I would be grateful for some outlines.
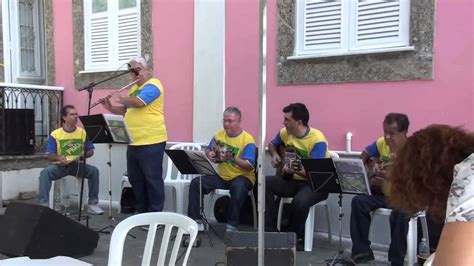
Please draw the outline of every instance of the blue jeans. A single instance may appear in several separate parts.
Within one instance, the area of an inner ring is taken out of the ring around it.
[[[378,208],[389,208],[383,196],[379,195],[357,195],[352,199],[351,206],[350,232],[353,245],[352,248],[352,255],[369,252],[371,243],[368,238],[369,230],[371,219],[370,212]],[[390,218],[391,242],[389,247],[388,258],[392,265],[402,265],[405,257],[407,245],[406,239],[408,231],[408,224],[409,218],[398,210],[393,209]]]
[[[138,213],[163,211],[165,195],[164,188],[164,181],[162,176],[163,168],[162,164],[164,151],[166,146],[166,142],[161,142],[161,143],[139,146],[128,146],[127,153],[127,169],[129,180],[132,186],[136,200],[136,209]]]
[[[199,186],[202,182],[202,197],[207,194],[216,189],[225,189],[230,190],[231,200],[227,212],[227,223],[236,227],[238,226],[240,210],[245,202],[246,198],[253,185],[247,177],[242,176],[238,176],[231,180],[227,181],[218,176],[201,176],[201,182],[199,177],[193,179],[190,184],[189,192],[188,215],[191,218],[197,220],[202,219],[200,209]]]
[[[64,166],[58,165],[50,165],[43,169],[40,174],[39,181],[39,193],[38,200],[40,204],[44,204],[49,202],[49,193],[51,186],[53,180],[57,180],[69,175],[80,177],[83,175],[81,174],[82,168],[82,164],[72,163]],[[84,178],[88,178],[89,195],[89,199],[88,204],[92,205],[98,203],[99,182],[99,170],[94,166],[86,164]],[[77,171],[79,166],[79,172]]]

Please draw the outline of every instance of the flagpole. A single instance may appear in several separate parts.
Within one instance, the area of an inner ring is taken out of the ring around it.
[[[265,226],[265,181],[264,168],[265,154],[266,118],[266,57],[267,45],[266,41],[267,27],[267,5],[266,0],[260,0],[259,3],[259,128],[258,171],[257,183],[258,185],[258,266],[264,266]]]

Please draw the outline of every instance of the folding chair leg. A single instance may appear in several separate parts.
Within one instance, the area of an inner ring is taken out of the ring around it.
[[[312,251],[314,232],[314,223],[315,209],[315,205],[313,205],[309,210],[308,216],[305,223],[305,232],[304,249],[305,251],[310,252]]]
[[[332,242],[332,234],[331,227],[330,216],[329,209],[328,205],[325,205],[326,216],[327,224],[328,234],[328,238],[329,242]]]
[[[183,211],[183,189],[181,184],[177,189],[176,187],[176,195],[175,199],[176,209],[175,207],[176,212],[180,214],[184,214]]]
[[[254,195],[252,194],[250,195],[251,199],[253,213],[253,217],[254,229],[258,229],[257,212],[257,208]]]
[[[417,254],[417,218],[411,218],[409,222],[409,227],[407,237],[407,255],[406,253],[407,261],[408,265],[412,266],[416,262]]]
[[[422,230],[422,234],[424,238],[425,238],[429,248],[430,248],[429,245],[430,242],[429,237],[428,228],[427,223],[426,216],[422,216],[418,217],[422,220],[419,221],[421,222]]]
[[[283,204],[283,200],[284,199],[280,198],[279,205],[277,221],[277,228],[279,232],[281,230],[281,226],[282,214],[284,203]]]

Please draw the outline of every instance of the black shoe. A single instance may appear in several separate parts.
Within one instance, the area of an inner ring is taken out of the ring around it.
[[[304,251],[304,239],[300,238],[297,241],[296,246],[296,250],[299,251]]]
[[[351,256],[352,261],[357,264],[358,263],[365,263],[374,260],[374,255],[372,251],[370,251],[368,252],[356,254]]]

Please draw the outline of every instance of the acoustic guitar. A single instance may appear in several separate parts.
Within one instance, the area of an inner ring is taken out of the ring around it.
[[[297,172],[301,171],[303,167],[302,168],[301,158],[296,152],[294,149],[285,149],[285,148],[281,146],[277,148],[277,151],[281,159],[281,163],[277,166],[276,174],[286,179],[291,179],[293,178],[293,174],[291,174],[283,173],[283,168],[286,166],[291,169],[295,172]]]

